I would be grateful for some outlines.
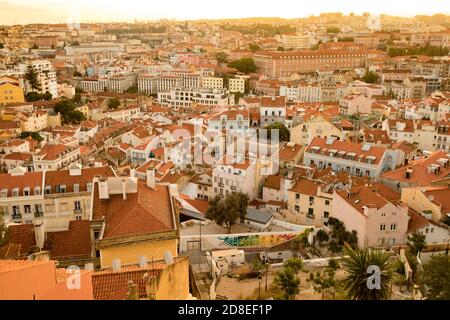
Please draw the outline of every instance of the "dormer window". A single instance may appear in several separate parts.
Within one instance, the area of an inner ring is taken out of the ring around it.
[[[45,194],[47,195],[51,193],[51,186],[46,186],[45,189]]]
[[[90,183],[87,183],[87,191],[90,192],[92,191],[92,183],[88,182]]]
[[[8,189],[2,189],[0,192],[0,198],[6,198],[8,195]]]
[[[74,184],[73,189],[74,192],[79,192],[80,191],[79,184]]]
[[[14,188],[12,191],[12,196],[14,197],[18,197],[19,195],[19,188]]]
[[[23,195],[25,196],[29,196],[30,194],[30,188],[29,187],[25,187],[23,190]]]
[[[34,189],[34,195],[40,195],[40,187],[38,186],[37,185]]]

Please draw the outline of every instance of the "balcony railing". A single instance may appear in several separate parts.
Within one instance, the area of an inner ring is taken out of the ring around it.
[[[73,212],[74,210],[74,214],[82,214],[83,210],[81,209],[74,209]]]
[[[36,218],[39,217],[43,217],[44,213],[41,211],[36,211],[34,214],[34,215]]]
[[[21,220],[22,218],[22,214],[18,213],[19,214],[13,214],[12,217],[13,220]]]

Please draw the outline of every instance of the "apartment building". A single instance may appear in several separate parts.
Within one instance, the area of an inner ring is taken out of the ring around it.
[[[263,127],[273,123],[278,122],[284,124],[286,119],[286,101],[285,97],[277,97],[274,96],[270,97],[261,97],[260,102],[260,125]]]
[[[234,78],[230,78],[229,81],[229,86],[228,88],[230,93],[240,93],[244,94],[245,92],[245,87],[246,79],[241,77],[238,77]]]
[[[39,151],[33,155],[33,161],[34,171],[57,170],[65,169],[66,168],[73,163],[80,163],[81,155],[79,147],[71,147],[61,144],[52,144],[48,143]]]
[[[38,75],[38,81],[40,85],[39,93],[44,93],[49,92],[52,96],[53,99],[58,98],[57,78],[55,69],[54,68],[50,61],[46,60],[35,60],[30,62],[29,66],[30,64],[34,68]],[[22,72],[26,72],[28,65],[26,64],[22,64],[18,66]],[[32,91],[27,81],[26,80],[25,85],[26,91]]]
[[[158,92],[158,103],[164,106],[168,106],[176,110],[192,107],[195,104],[199,104],[214,107],[222,107],[234,104],[233,96],[229,96],[227,89],[192,88],[188,88],[178,87],[166,92]]]
[[[333,201],[330,216],[338,219],[343,222],[348,231],[356,231],[358,240],[358,246],[363,247],[388,247],[396,245],[403,245],[406,243],[409,218],[407,205],[397,201],[387,199],[378,193],[374,189],[361,186],[346,190],[333,192]]]
[[[221,164],[219,163],[213,166],[212,175],[213,179],[212,184],[214,194],[223,197],[233,192],[240,192],[245,193],[252,199],[259,198],[259,186],[262,182],[259,176],[257,163],[252,161],[249,159],[237,156],[235,159],[228,156],[225,156]]]
[[[203,88],[218,89],[222,89],[224,85],[223,80],[223,78],[219,77],[203,77],[202,80],[202,86]]]
[[[381,173],[389,169],[395,169],[398,165],[403,163],[404,159],[404,155],[402,151],[398,150],[393,150],[373,145],[368,143],[364,144],[340,141],[335,138],[320,138],[316,137],[311,141],[304,154],[303,163],[308,166],[315,165],[321,168],[330,168],[334,171],[338,172],[343,171],[356,176],[366,176],[374,179],[379,177]]]
[[[444,151],[436,151],[423,157],[404,166],[398,168],[394,170],[385,172],[381,177],[381,181],[388,186],[399,191],[402,188],[414,186],[430,186],[436,181],[446,178],[449,173],[450,175],[450,157],[448,153]]]
[[[115,176],[114,171],[109,167],[82,168],[78,165],[72,165],[68,170],[28,172],[23,167],[17,167],[7,174],[0,174],[0,208],[8,222],[30,224],[43,223],[46,231],[56,231],[67,230],[70,221],[89,219],[91,212],[91,198],[93,178],[97,176]]]
[[[361,94],[351,94],[342,98],[339,103],[339,111],[341,115],[365,114],[370,114],[372,111],[372,106],[374,101],[369,97]]]
[[[215,115],[209,119],[208,124],[208,131],[217,131],[226,130],[232,133],[247,134],[250,127],[250,115],[248,109],[240,108],[236,108],[234,109],[230,109],[221,113]]]
[[[295,73],[323,71],[341,69],[351,69],[365,66],[367,58],[367,52],[360,50],[338,50],[321,49],[314,51],[305,50],[303,51],[288,51],[280,52],[276,51],[258,52],[254,54],[254,61],[260,73],[273,78],[284,77],[290,76]]]
[[[157,92],[157,81],[158,77],[154,75],[139,75],[137,81],[138,92],[143,93],[149,95],[156,94]]]
[[[308,146],[314,137],[323,137],[321,138],[335,137],[339,140],[344,140],[345,134],[338,126],[338,124],[332,121],[328,115],[320,114],[318,114],[310,117],[303,122],[293,127],[291,131],[290,141],[304,146]]]

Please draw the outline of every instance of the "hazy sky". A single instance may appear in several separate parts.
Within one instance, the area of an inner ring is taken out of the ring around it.
[[[375,14],[383,13],[404,16],[412,16],[420,14],[450,13],[450,0],[155,0],[38,0],[0,0],[0,24],[47,22],[50,23],[54,22],[127,21],[166,18],[170,19],[229,18],[254,17],[279,17],[288,18],[303,17],[324,12],[335,12],[339,11],[345,13],[353,12],[357,14],[368,12]]]

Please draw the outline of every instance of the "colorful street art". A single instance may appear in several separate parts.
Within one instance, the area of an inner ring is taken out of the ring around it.
[[[231,236],[219,237],[218,239],[223,242],[218,246],[223,247],[261,247],[270,246],[290,240],[296,237],[298,235],[292,233],[288,234],[257,235],[251,235]]]

